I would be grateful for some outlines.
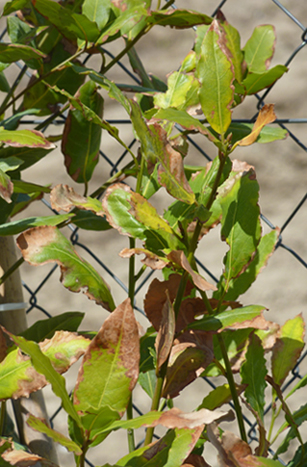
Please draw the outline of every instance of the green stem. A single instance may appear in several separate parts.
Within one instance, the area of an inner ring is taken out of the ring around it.
[[[15,90],[19,84],[22,78],[26,72],[28,68],[26,65],[25,65],[21,71],[20,74],[13,84],[2,103],[0,109],[0,114],[1,116],[4,112],[6,108],[6,104],[7,104],[11,97],[14,93]]]
[[[159,374],[157,378],[154,395],[153,398],[151,407],[151,411],[158,410],[160,402],[164,380],[166,373],[167,366],[168,362],[168,358],[167,361],[161,366]],[[145,446],[149,445],[152,441],[153,436],[154,432],[154,427],[151,427],[146,429],[146,435],[144,444]]]
[[[135,449],[135,445],[134,430],[132,429],[128,429],[127,431],[128,443],[129,453],[133,452]],[[132,393],[127,407],[126,417],[127,415],[127,420],[129,420],[133,419],[133,412],[132,397]]]
[[[228,156],[228,154],[224,154],[220,151],[219,150],[219,155],[220,163],[219,167],[210,196],[208,201],[206,205],[206,209],[210,210],[211,207],[215,199],[217,190],[219,186],[225,163]]]
[[[247,442],[247,438],[244,423],[241,406],[239,400],[234,379],[230,363],[228,356],[227,351],[222,335],[218,333],[217,337],[222,354],[226,370],[226,375],[229,385],[235,410],[236,412],[238,425],[241,437],[243,441]]]
[[[21,257],[4,273],[0,279],[0,286],[12,275],[24,261],[24,259],[25,258]]]

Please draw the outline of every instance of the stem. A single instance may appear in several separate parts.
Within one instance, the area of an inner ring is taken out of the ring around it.
[[[157,380],[156,385],[151,407],[151,411],[158,410],[161,397],[164,380],[166,373],[168,361],[168,358],[161,367],[160,370]],[[145,446],[149,445],[152,441],[154,431],[154,427],[151,427],[146,429],[146,435],[144,444]]]
[[[237,420],[240,432],[241,438],[243,441],[247,442],[247,438],[244,423],[241,406],[240,405],[239,400],[231,367],[227,352],[224,341],[222,335],[218,333],[217,337],[222,354],[226,370],[226,375],[229,385],[234,405],[237,417]]]
[[[26,65],[22,68],[22,69],[9,91],[6,96],[1,105],[0,110],[0,116],[4,111],[5,107],[7,103],[13,94],[15,90],[19,84],[22,78],[26,72],[28,68]]]
[[[210,210],[211,207],[214,201],[218,187],[219,187],[220,181],[225,163],[225,162],[227,158],[228,154],[224,154],[220,151],[219,150],[219,155],[220,163],[217,175],[216,176],[209,199],[206,206],[206,209]]]
[[[9,276],[15,272],[22,263],[23,265],[24,259],[25,258],[21,257],[4,273],[0,279],[0,286],[7,280]]]
[[[133,452],[135,449],[135,448],[134,429],[128,429],[127,431],[128,441],[129,453]],[[133,414],[132,397],[132,393],[127,407],[127,420],[129,420],[133,419]]]

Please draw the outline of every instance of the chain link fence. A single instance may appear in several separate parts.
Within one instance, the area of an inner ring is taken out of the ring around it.
[[[305,231],[307,226],[306,199],[307,139],[307,114],[304,119],[307,100],[306,73],[307,69],[307,12],[304,0],[280,2],[276,0],[248,1],[248,12],[246,3],[237,0],[201,1],[189,1],[189,7],[214,16],[221,7],[226,17],[242,34],[242,40],[247,39],[256,25],[266,22],[276,25],[277,32],[276,59],[290,68],[287,76],[263,93],[249,98],[249,102],[235,121],[254,123],[259,109],[266,103],[275,102],[278,119],[274,123],[287,130],[289,135],[287,141],[265,146],[255,145],[248,153],[248,162],[255,165],[260,183],[263,229],[268,230],[280,226],[281,233],[277,248],[267,268],[247,296],[250,302],[260,303],[269,307],[272,319],[281,323],[300,312],[306,313],[307,248]],[[25,299],[29,304],[27,311],[29,323],[78,307],[88,312],[84,327],[98,330],[107,314],[84,299],[62,290],[59,284],[57,267],[31,268],[24,264],[22,271]],[[113,232],[93,232],[70,227],[70,231],[66,231],[77,250],[91,262],[108,282],[118,304],[127,293],[127,276],[125,271],[125,260],[113,257],[127,244],[127,238],[123,238]],[[159,65],[164,75],[171,71],[169,60],[177,66],[185,55],[181,50],[181,46],[188,47],[186,54],[193,45],[191,32],[184,37],[185,43],[170,43],[168,34],[160,29],[151,40],[164,49],[164,64],[152,57],[147,57],[151,49],[141,45],[139,52],[152,69]],[[129,156],[126,151],[121,153],[104,135],[101,150],[100,170],[93,180],[99,186],[103,180],[117,172]],[[204,240],[197,263],[206,275],[216,282],[221,269],[221,247],[217,238],[211,238],[211,232]],[[122,137],[130,148],[137,149],[137,143],[132,134],[130,122],[120,115],[117,107],[106,104],[105,119],[120,128]],[[92,467],[94,462],[115,462],[120,456],[118,441],[107,438],[108,453],[102,444],[86,462]],[[48,166],[38,164],[34,171],[29,173],[33,181],[44,179],[44,171],[49,174],[49,169],[55,173],[54,182],[72,184],[68,177],[57,173],[63,165],[54,155]],[[205,141],[197,136],[189,136],[193,162],[203,164],[215,156]],[[52,423],[60,430],[64,414],[46,387],[45,392]],[[131,72],[124,60],[119,65],[112,78],[117,82],[139,83],[138,77]],[[307,354],[305,350],[285,385],[284,389],[303,377],[307,370]],[[149,281],[155,272],[151,271],[137,284],[135,308],[142,314],[142,301]],[[43,130],[48,134],[57,134],[65,122],[65,116],[61,116],[51,123],[46,123]],[[214,380],[204,379],[197,382],[196,391],[204,396],[214,385]],[[245,419],[249,429],[248,437],[251,442],[257,439],[256,425],[247,415]],[[149,410],[148,400],[143,401],[140,393],[140,402],[135,398],[134,408],[137,414],[142,414],[142,410]],[[51,209],[48,200],[42,199],[40,208],[44,216]],[[28,127],[43,122],[24,118],[20,123]],[[191,392],[182,391],[183,406],[193,396]],[[69,465],[71,458],[61,453],[61,465]],[[187,7],[183,1],[176,1],[173,8]],[[163,196],[158,194],[156,202],[159,207],[163,206]],[[75,376],[75,370],[70,370],[71,378],[71,390]],[[24,73],[23,67],[15,78],[17,82]],[[105,53],[112,58],[114,52],[109,48]],[[269,414],[271,409],[270,404],[264,413]],[[32,208],[37,216],[37,205]],[[1,39],[6,36],[4,29]]]

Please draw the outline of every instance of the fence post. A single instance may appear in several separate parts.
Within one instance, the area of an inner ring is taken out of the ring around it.
[[[27,416],[30,412],[37,417],[42,418],[48,421],[48,417],[43,395],[41,391],[30,394],[30,398],[23,398],[13,401],[14,410],[21,444],[27,445],[33,453],[57,463],[57,457],[55,447],[51,439],[44,434],[32,430],[26,423]],[[27,328],[27,324],[22,287],[19,270],[17,269],[0,287],[0,322],[6,329],[14,334],[19,334]],[[17,261],[16,247],[13,237],[0,237],[0,277]]]

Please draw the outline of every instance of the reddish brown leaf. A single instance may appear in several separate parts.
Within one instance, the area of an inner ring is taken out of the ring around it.
[[[144,309],[147,317],[157,332],[160,328],[162,317],[162,309],[164,304],[166,300],[166,291],[168,291],[169,297],[171,304],[175,300],[180,282],[181,280],[181,276],[177,274],[172,274],[167,281],[162,282],[155,278],[151,283],[148,289],[144,302]],[[184,296],[190,295],[193,286],[189,281],[185,290]]]
[[[274,111],[274,104],[265,104],[259,112],[257,119],[254,125],[251,133],[236,144],[243,146],[247,146],[253,144],[257,139],[260,133],[264,126],[275,121],[277,117]]]
[[[172,304],[169,299],[168,293],[166,291],[166,300],[162,308],[162,318],[161,323],[156,339],[155,345],[157,356],[157,366],[156,371],[158,371],[167,359],[171,350],[173,342],[175,331],[175,315],[174,310]]]
[[[202,374],[208,365],[212,362],[214,357],[213,350],[212,333],[203,331],[194,331],[190,330],[183,333],[176,340],[172,349],[163,390],[163,397],[173,398],[179,395],[180,391]]]
[[[155,254],[148,250],[141,248],[135,248],[131,249],[125,248],[118,254],[123,258],[129,258],[135,254],[139,255],[144,254],[145,258],[141,260],[144,264],[154,270],[159,270],[164,268],[169,263],[166,259]]]
[[[207,463],[202,456],[195,454],[190,454],[182,465],[181,467],[210,467],[209,463],[208,465]]]
[[[262,312],[261,313],[261,314],[250,320],[248,320],[238,323],[234,323],[230,326],[223,328],[223,330],[227,329],[232,330],[243,329],[250,328],[263,330],[267,330],[271,329],[272,326],[275,327],[275,323],[270,322],[265,319]]]
[[[160,418],[150,425],[154,427],[158,425],[161,425],[167,428],[173,429],[176,428],[188,428],[192,429],[196,427],[204,425],[208,425],[214,422],[230,421],[234,420],[234,413],[232,410],[226,411],[228,412],[217,410],[213,411],[206,409],[202,409],[196,412],[184,413],[180,409],[176,408],[172,408],[162,414]]]
[[[4,460],[13,466],[22,467],[29,467],[33,465],[38,465],[37,462],[44,466],[51,467],[58,467],[54,463],[37,455],[28,453],[28,452],[20,450],[13,450],[4,452],[1,456]]]
[[[193,282],[196,287],[203,291],[216,290],[218,289],[213,285],[208,282],[200,275],[197,272],[193,271],[183,251],[172,251],[171,253],[167,255],[168,259],[181,267],[190,274],[191,277]]]

